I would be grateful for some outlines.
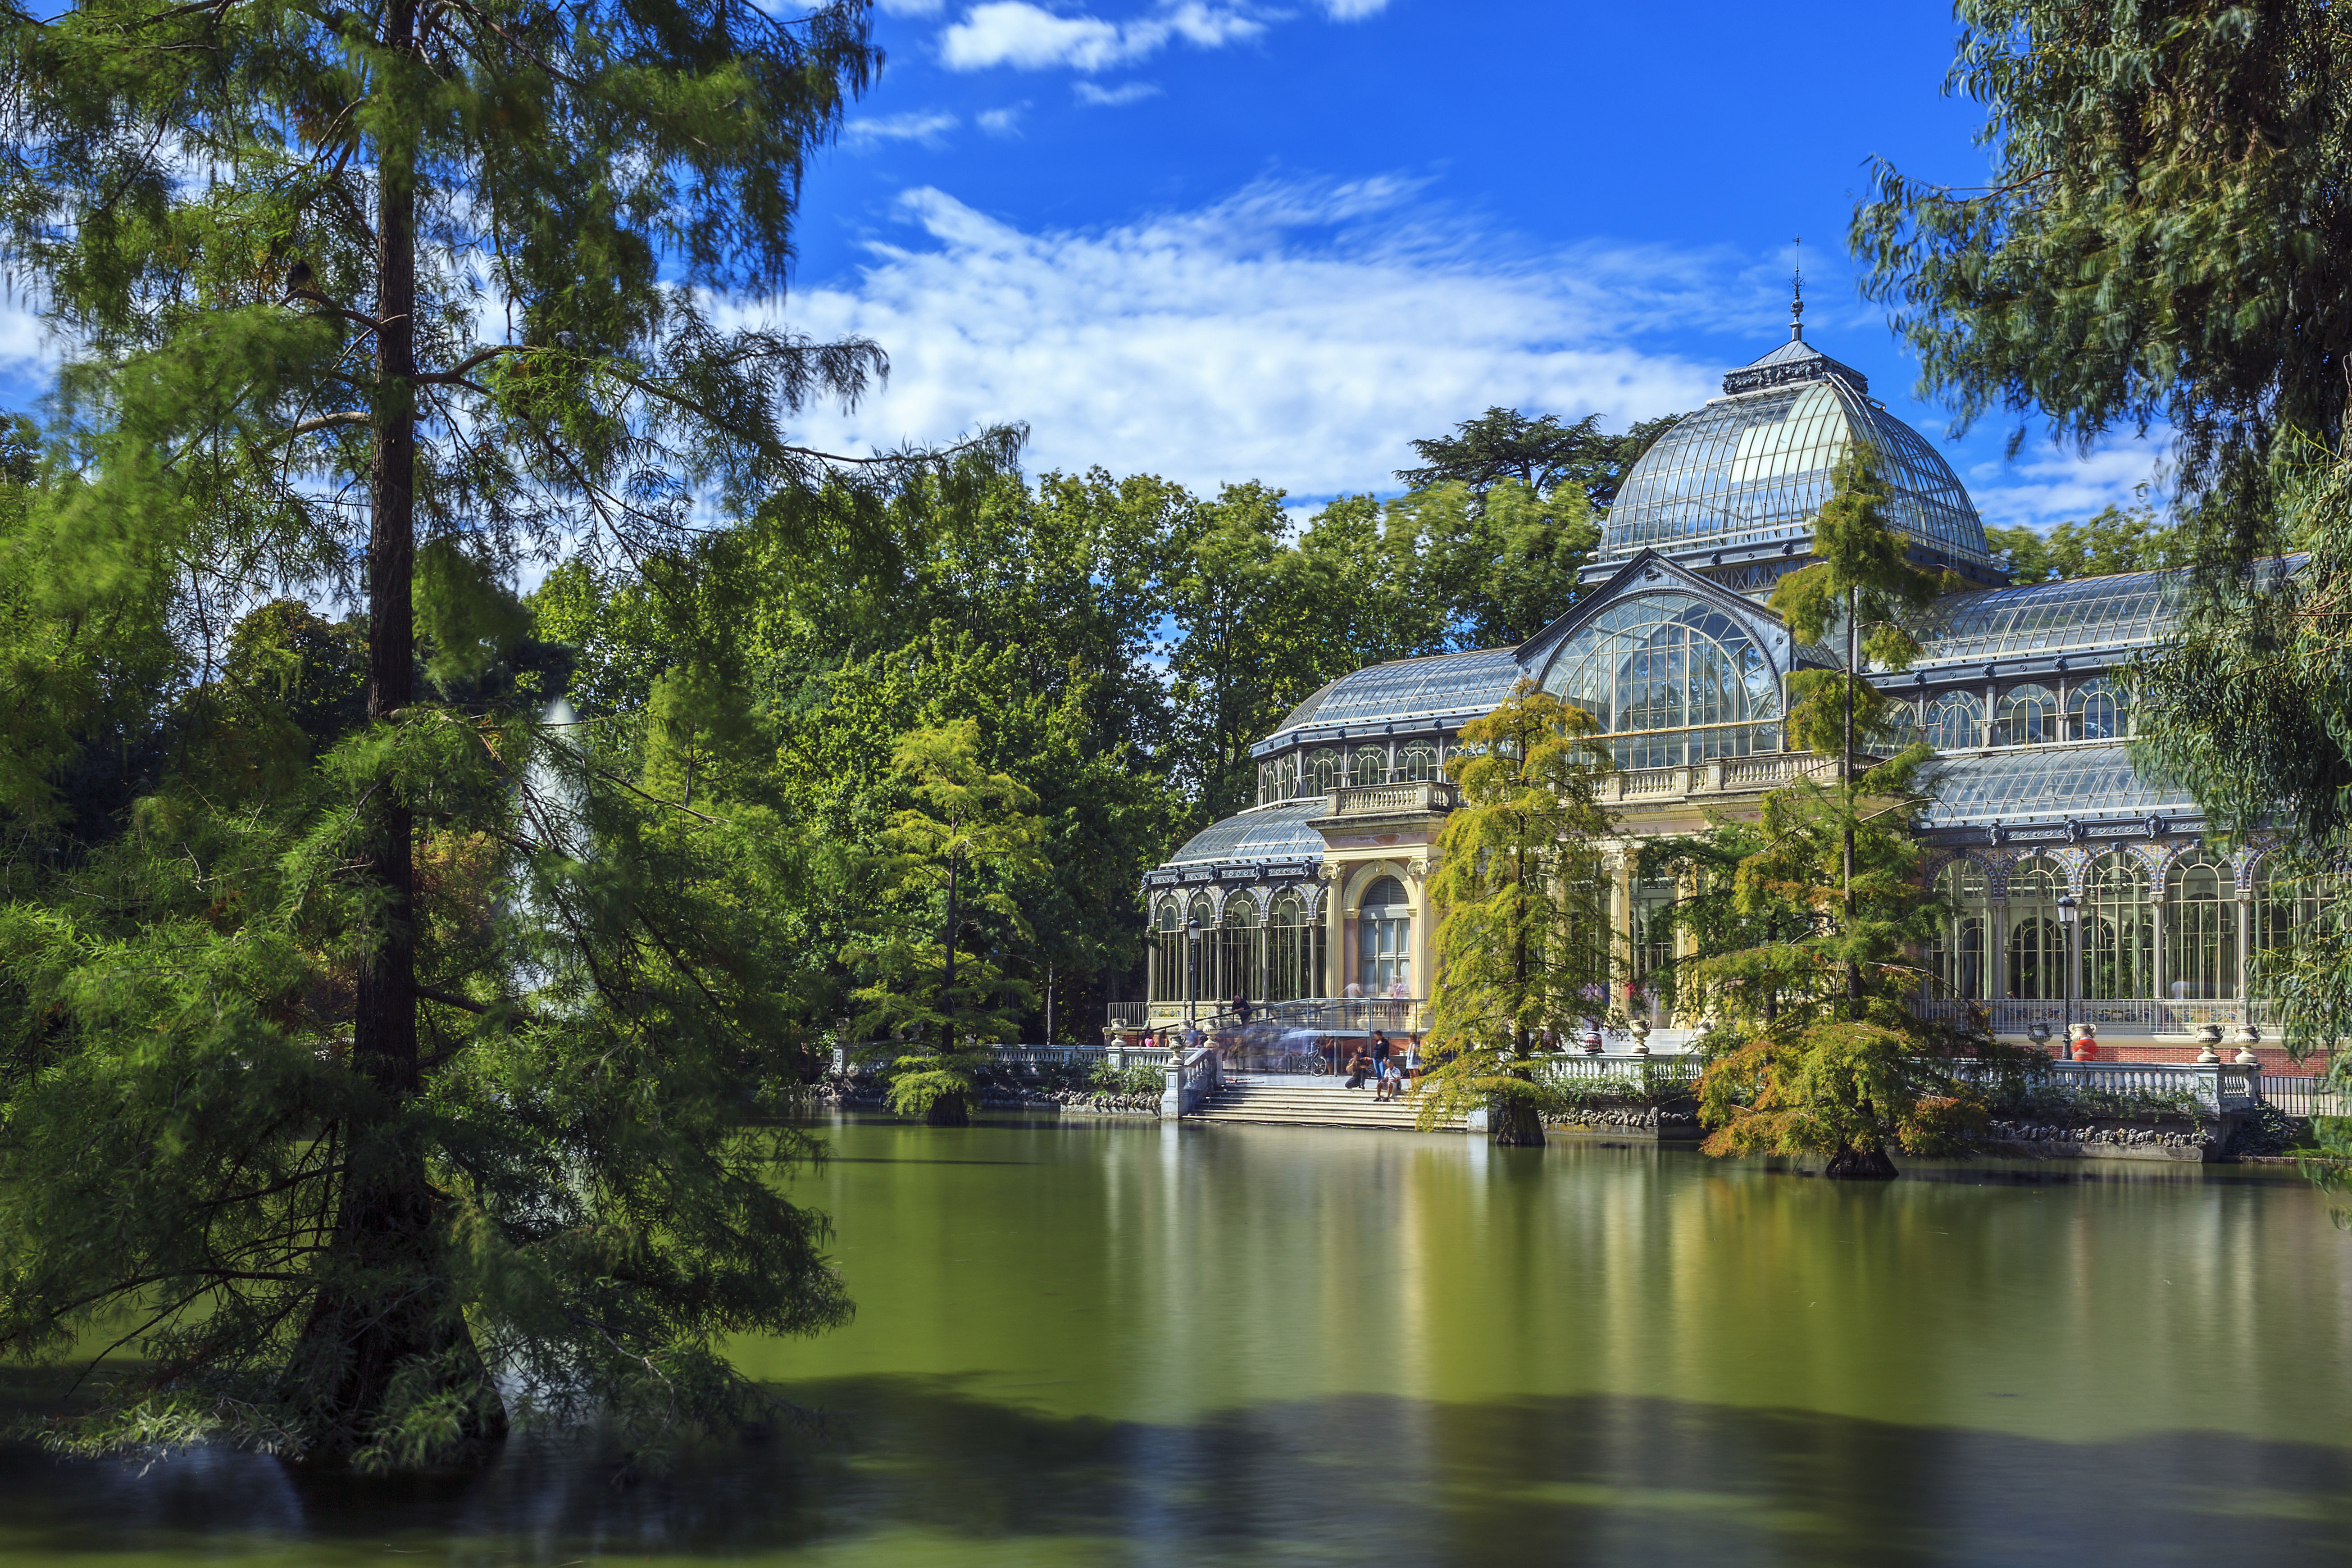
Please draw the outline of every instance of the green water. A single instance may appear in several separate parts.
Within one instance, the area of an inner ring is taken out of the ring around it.
[[[616,1485],[609,1466],[554,1447],[518,1442],[486,1475],[373,1484],[295,1473],[250,1456],[202,1456],[144,1471],[0,1450],[0,1562],[16,1565],[355,1562],[912,1563],[2312,1563],[2352,1560],[2352,1243],[2299,1181],[2251,1171],[2107,1166],[1915,1170],[1893,1185],[1845,1186],[1674,1152],[1589,1146],[1497,1152],[1468,1138],[1228,1127],[995,1125],[952,1131],[866,1121],[835,1127],[835,1159],[798,1189],[834,1215],[858,1321],[823,1341],[740,1345],[743,1364],[827,1416],[828,1435],[712,1448],[665,1480]]]

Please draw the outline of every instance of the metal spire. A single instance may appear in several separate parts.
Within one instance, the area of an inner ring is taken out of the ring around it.
[[[1792,243],[1797,247],[1796,263],[1792,278],[1791,341],[1802,341],[1801,318],[1804,307],[1801,296],[1801,237],[1798,237]]]

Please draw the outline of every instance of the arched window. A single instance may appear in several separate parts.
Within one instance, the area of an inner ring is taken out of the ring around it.
[[[1439,775],[1439,763],[1436,748],[1426,744],[1416,744],[1405,748],[1400,756],[1400,764],[1405,780],[1411,782],[1424,782],[1436,779]]]
[[[1227,899],[1217,933],[1217,955],[1213,996],[1220,1007],[1234,997],[1256,999],[1263,992],[1256,901],[1250,894],[1235,892]]]
[[[1260,761],[1257,765],[1257,786],[1256,802],[1261,805],[1270,804],[1279,797],[1276,794],[1276,764],[1269,761]]]
[[[1944,868],[1935,879],[1935,894],[1945,908],[1939,917],[1936,941],[1929,953],[1929,967],[1937,976],[1948,996],[1976,1000],[1987,995],[1988,879],[1982,867],[1962,859]]]
[[[2006,986],[2007,995],[2017,999],[2043,1000],[2063,998],[2066,994],[2066,931],[2056,900],[2069,889],[2064,870],[2047,857],[2032,857],[2012,868],[2007,886]]]
[[[2071,689],[2068,699],[2067,738],[2084,741],[2124,739],[2128,731],[2128,710],[2126,697],[2116,685],[2103,676],[2086,680]]]
[[[1914,703],[1899,699],[1889,703],[1885,712],[1885,722],[1883,742],[1891,752],[1898,752],[1920,742],[1923,738]]]
[[[2167,1001],[2231,999],[2239,995],[2237,908],[2233,868],[2203,856],[2174,865],[2168,878],[2165,929]]]
[[[1183,1000],[1186,940],[1181,902],[1176,896],[1163,898],[1155,908],[1150,957],[1150,994],[1152,1001],[1175,1002]]]
[[[1342,754],[1335,749],[1318,749],[1307,753],[1303,759],[1301,794],[1311,795],[1327,794],[1341,785]]]
[[[1993,744],[2005,746],[2045,743],[2058,739],[2058,709],[2056,694],[2046,687],[2032,684],[2011,688],[2001,699],[2000,715]]]
[[[1265,1000],[1277,1002],[1322,994],[1323,927],[1310,922],[1306,895],[1295,889],[1278,893],[1273,900],[1266,936],[1266,973]]]
[[[1925,739],[1937,751],[1948,752],[1977,749],[1983,744],[1984,715],[1982,699],[1971,691],[1947,692],[1931,700],[1927,705]]]
[[[1684,593],[1648,594],[1609,607],[1576,632],[1555,657],[1543,684],[1557,697],[1590,710],[1612,735],[1616,762],[1620,767],[1664,766],[1779,750],[1780,680],[1770,662],[1739,621],[1706,601]]]
[[[1381,784],[1387,782],[1387,751],[1383,746],[1365,746],[1355,749],[1350,761],[1350,784],[1359,787]]]
[[[1383,876],[1366,888],[1360,906],[1358,921],[1359,960],[1356,980],[1365,995],[1392,995],[1400,981],[1411,995],[1412,910],[1404,889],[1397,878]]]
[[[2154,989],[2154,930],[2147,869],[2136,858],[2119,851],[2102,856],[2091,868],[2081,911],[2082,996],[2092,999],[2137,999],[2152,997]]]

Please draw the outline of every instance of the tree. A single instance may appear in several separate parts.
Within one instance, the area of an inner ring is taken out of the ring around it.
[[[2180,492],[2238,559],[2258,553],[2298,436],[2333,449],[2344,433],[2345,356],[2352,342],[2352,42],[2333,6],[2313,0],[2247,7],[2220,0],[2058,4],[2053,0],[1963,0],[1958,55],[1949,82],[1984,104],[1994,167],[1990,186],[1964,191],[1911,178],[1882,162],[1851,230],[1868,295],[1895,306],[1896,326],[1922,358],[1924,385],[1949,400],[1965,424],[1992,411],[2045,417],[2055,436],[2084,443],[2115,427],[2170,426]]]
[[[1479,491],[1510,479],[1541,497],[1566,484],[1575,487],[1591,505],[1604,508],[1612,503],[1626,474],[1653,443],[1682,417],[1674,414],[1633,425],[1625,435],[1613,437],[1600,432],[1596,414],[1565,426],[1552,414],[1531,419],[1523,413],[1497,406],[1457,426],[1453,435],[1411,442],[1424,466],[1397,471],[1396,479],[1412,491],[1456,482]]]
[[[919,803],[897,813],[885,837],[890,851],[877,900],[885,928],[852,949],[851,962],[874,978],[854,995],[867,1009],[856,1022],[863,1030],[890,1029],[893,1039],[911,1033],[919,1045],[893,1064],[889,1093],[894,1109],[940,1127],[967,1125],[978,1060],[960,1042],[1007,1038],[1026,998],[1026,986],[1007,975],[1001,959],[986,946],[966,950],[967,935],[992,914],[1025,938],[1030,931],[1004,879],[1044,872],[1035,853],[1034,794],[1007,773],[987,773],[978,760],[978,724],[968,721],[909,731],[896,747],[895,765]]]
[[[1708,1155],[1767,1153],[1822,1157],[1831,1179],[1887,1179],[1897,1173],[1885,1145],[1925,1155],[1962,1152],[1987,1112],[1990,1072],[2018,1069],[2026,1053],[1997,1047],[1990,1037],[1919,1019],[1911,1005],[1930,981],[1911,955],[1933,938],[1937,904],[1920,879],[1920,848],[1908,831],[1928,752],[1917,746],[1863,774],[1853,791],[1806,781],[1767,796],[1758,825],[1719,824],[1690,845],[1659,846],[1647,853],[1687,874],[1711,873],[1694,909],[1677,918],[1705,943],[1698,955],[1676,963],[1678,1006],[1712,1013],[1720,1024],[1699,1087]]]
[[[1799,643],[1820,643],[1839,628],[1844,644],[1844,665],[1841,669],[1800,671],[1790,679],[1789,733],[1812,752],[1835,753],[1847,826],[1843,878],[1847,923],[1855,921],[1853,824],[1859,816],[1858,738],[1884,730],[1888,700],[1863,677],[1864,658],[1889,671],[1906,669],[1923,651],[1901,618],[1923,611],[1938,595],[1961,586],[1956,574],[1922,570],[1909,564],[1909,541],[1886,525],[1887,489],[1879,453],[1867,443],[1855,443],[1843,455],[1833,474],[1832,494],[1814,521],[1812,563],[1779,580],[1769,605],[1786,620]],[[1862,994],[1859,959],[1848,976],[1858,1021]]]
[[[740,9],[520,3],[317,11],[265,1],[92,0],[0,20],[8,130],[0,243],[13,269],[43,277],[61,335],[82,347],[61,377],[55,447],[71,470],[32,502],[26,626],[45,637],[112,616],[196,625],[287,580],[356,584],[367,605],[364,724],[261,811],[215,799],[179,759],[95,865],[121,892],[104,910],[16,910],[16,1016],[34,1070],[13,1079],[0,1165],[8,1209],[0,1343],[17,1352],[61,1346],[96,1313],[147,1310],[158,1380],[110,1408],[118,1438],[216,1428],[287,1450],[383,1465],[464,1455],[503,1429],[502,1376],[541,1405],[669,1390],[673,1415],[719,1414],[742,1394],[714,1348],[721,1331],[835,1322],[846,1306],[819,1252],[823,1225],[772,1191],[722,1067],[789,1038],[744,933],[779,840],[760,823],[695,819],[624,786],[597,746],[536,733],[526,705],[420,700],[416,656],[443,696],[465,695],[518,624],[494,584],[520,553],[562,537],[644,561],[682,542],[695,505],[798,525],[801,497],[840,465],[790,441],[781,422],[815,395],[854,395],[886,368],[875,347],[719,326],[709,294],[781,283],[803,165],[879,64],[861,3],[839,0],[787,21]],[[190,869],[163,875],[163,844],[184,846]],[[102,1119],[100,1155],[70,1130]]]
[[[1566,484],[1541,499],[1532,488],[1513,478],[1477,491],[1458,481],[1448,481],[1388,502],[1385,543],[1406,598],[1448,643],[1462,649],[1515,646],[1538,634],[1569,609],[1578,595],[1578,574],[1601,540],[1582,490]]]
[[[2084,522],[2058,522],[2044,534],[2024,526],[1987,528],[1986,538],[1994,558],[2019,584],[2163,569],[2189,564],[2189,551],[2175,531],[2158,523],[2152,509],[2143,506],[2127,510],[2111,506]]]
[[[1496,710],[1463,728],[1464,755],[1447,765],[1463,798],[1442,829],[1435,881],[1437,990],[1429,1038],[1436,1064],[1416,1091],[1423,1128],[1470,1109],[1486,1109],[1495,1143],[1539,1147],[1545,1141],[1541,1116],[1552,1100],[1534,1073],[1538,1036],[1548,1026],[1605,1007],[1612,973],[1607,897],[1597,844],[1612,830],[1597,786],[1613,764],[1593,717],[1524,680]]]

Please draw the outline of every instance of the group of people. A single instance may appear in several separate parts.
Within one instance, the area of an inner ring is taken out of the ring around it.
[[[1375,1031],[1367,1043],[1359,1046],[1345,1066],[1349,1076],[1343,1087],[1351,1089],[1361,1089],[1368,1080],[1373,1081],[1375,1100],[1387,1100],[1401,1098],[1409,1089],[1410,1079],[1419,1064],[1395,1048],[1383,1032]]]

